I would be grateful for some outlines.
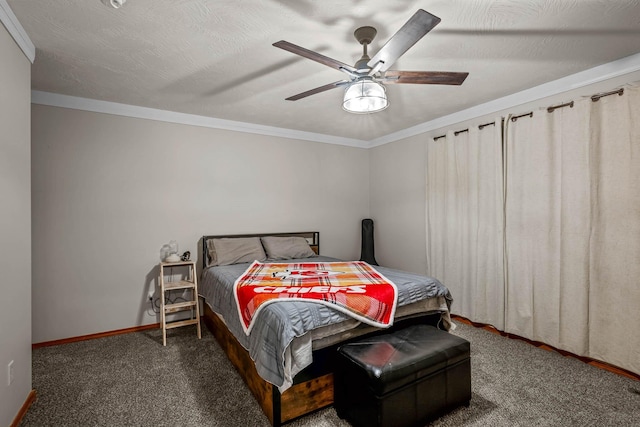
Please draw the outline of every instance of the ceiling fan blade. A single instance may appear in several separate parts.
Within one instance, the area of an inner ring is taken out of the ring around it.
[[[299,55],[335,69],[346,72],[347,74],[356,73],[356,69],[350,65],[333,59],[313,51],[304,48],[286,41],[282,40],[272,44],[277,47],[295,54]]]
[[[380,62],[384,62],[380,70],[383,72],[390,68],[397,59],[439,23],[441,19],[421,9],[419,9],[386,43],[367,64],[368,67],[373,68]]]
[[[469,73],[463,72],[449,72],[427,71],[397,71],[391,70],[386,72],[385,77],[380,79],[378,79],[386,84],[431,84],[454,85],[461,85],[465,80]]]
[[[351,82],[343,80],[335,82],[303,92],[299,94],[286,98],[286,100],[290,101],[294,101],[319,93],[338,87],[347,85]]]

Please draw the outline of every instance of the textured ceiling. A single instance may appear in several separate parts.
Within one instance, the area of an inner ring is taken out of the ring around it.
[[[98,0],[8,0],[9,5],[37,48],[32,74],[32,89],[42,91],[342,137],[369,140],[640,52],[640,0],[297,0],[130,0],[120,9],[109,9]],[[471,73],[462,86],[406,85],[387,85],[390,107],[383,112],[367,115],[354,115],[341,110],[343,89],[335,89],[293,102],[284,98],[346,77],[340,72],[270,45],[282,39],[352,65],[361,56],[361,47],[353,37],[354,28],[365,25],[375,26],[379,33],[368,50],[372,55],[421,7],[443,20],[391,67],[399,70],[464,71]]]

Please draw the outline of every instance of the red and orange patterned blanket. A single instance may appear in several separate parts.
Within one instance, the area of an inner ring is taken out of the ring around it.
[[[255,261],[236,281],[234,287],[241,323],[246,334],[250,333],[254,321],[261,308],[270,303],[295,299],[309,300],[330,306],[363,322],[378,327],[387,327],[392,324],[397,300],[397,291],[396,286],[364,261],[312,263],[262,263]]]

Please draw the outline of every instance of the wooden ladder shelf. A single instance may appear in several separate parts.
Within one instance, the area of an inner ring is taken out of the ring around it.
[[[197,335],[199,340],[201,337],[201,331],[196,272],[195,269],[195,261],[180,261],[178,262],[164,262],[160,263],[160,271],[159,280],[161,291],[161,305],[160,309],[162,334],[163,338],[163,346],[166,346],[166,333],[167,329],[190,325],[197,325]],[[191,310],[191,318],[168,322],[166,318],[167,314],[174,313],[187,310]],[[187,268],[186,278],[175,281],[167,281],[167,269],[169,269],[170,279],[173,279],[173,268]],[[191,296],[184,301],[172,303],[168,303],[170,294],[175,291],[181,291]]]

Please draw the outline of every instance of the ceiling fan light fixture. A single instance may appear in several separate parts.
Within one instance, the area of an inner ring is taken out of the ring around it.
[[[349,112],[359,114],[364,114],[378,112],[387,108],[389,104],[386,94],[386,90],[383,85],[368,78],[363,78],[349,85],[345,90],[343,102],[343,109]]]

